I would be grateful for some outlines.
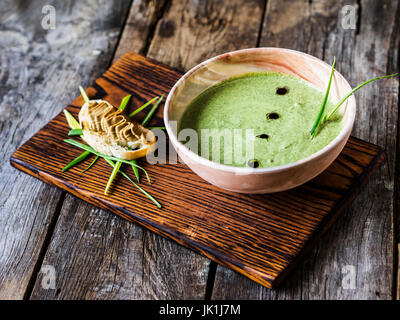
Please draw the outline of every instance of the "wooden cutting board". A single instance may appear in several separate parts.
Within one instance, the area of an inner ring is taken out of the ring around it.
[[[104,160],[100,160],[86,173],[81,172],[93,159],[88,159],[64,173],[60,170],[83,151],[63,142],[70,130],[61,112],[11,156],[12,165],[46,182],[57,186],[98,207],[109,210],[127,220],[138,223],[159,234],[175,241],[243,274],[255,281],[269,288],[275,287],[322,233],[327,229],[353,198],[384,158],[384,152],[378,147],[367,142],[351,137],[338,159],[323,173],[303,186],[285,192],[263,195],[238,194],[221,190],[204,181],[183,164],[150,165],[144,161],[139,161],[148,171],[152,181],[151,186],[142,178],[141,186],[157,198],[164,208],[159,209],[129,182],[121,177],[114,183],[110,195],[104,196],[103,191],[112,169]],[[131,52],[119,60],[86,91],[90,97],[105,99],[117,106],[125,95],[132,94],[132,98],[128,111],[134,109],[153,97],[168,92],[182,74],[162,64]],[[79,96],[67,108],[76,118],[83,101]],[[150,125],[163,126],[161,107]],[[132,168],[126,168],[126,172],[134,179]]]

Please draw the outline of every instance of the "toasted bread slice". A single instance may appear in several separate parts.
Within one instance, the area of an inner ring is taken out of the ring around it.
[[[83,105],[79,113],[79,120],[83,133],[83,139],[98,152],[126,160],[131,160],[143,157],[155,150],[156,144],[156,138],[153,132],[147,129],[143,126],[129,118],[125,113],[104,100],[90,100]]]

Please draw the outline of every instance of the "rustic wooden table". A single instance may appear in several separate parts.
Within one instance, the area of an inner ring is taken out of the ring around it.
[[[1,0],[0,9],[0,144],[1,148],[0,179],[0,298],[29,299],[392,299],[399,298],[398,263],[399,234],[398,197],[399,170],[397,164],[399,78],[373,84],[356,95],[359,108],[353,135],[384,147],[388,158],[342,216],[317,244],[277,291],[269,290],[234,272],[153,233],[109,213],[98,209],[60,190],[12,168],[9,163],[11,153],[64,108],[77,94],[77,84],[88,85],[107,69],[109,65],[127,51],[135,51],[185,71],[202,60],[224,52],[247,47],[270,46],[291,48],[309,53],[329,62],[335,55],[338,60],[338,70],[354,85],[376,75],[392,73],[399,70],[400,0],[298,0],[160,1],[130,0],[100,1]],[[49,24],[46,5],[54,6],[56,14],[55,29],[46,29]],[[355,12],[354,29],[346,14],[340,14],[346,4]],[[51,279],[55,271],[55,287]]]

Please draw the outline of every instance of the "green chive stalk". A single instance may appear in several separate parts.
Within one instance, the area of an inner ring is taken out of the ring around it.
[[[82,173],[83,173],[89,170],[97,160],[98,160],[99,156],[96,156],[94,160],[92,162],[87,168],[82,171]]]
[[[131,95],[127,95],[129,96],[125,96],[121,102],[120,107],[119,105],[119,110],[124,111],[131,97]]]
[[[74,130],[75,129],[81,129],[81,127],[79,123],[72,115],[68,110],[64,109],[63,111],[66,118],[68,124],[70,128]]]
[[[85,91],[82,86],[79,86],[79,88],[81,95],[85,102],[89,102],[90,100],[87,95]]]
[[[119,170],[120,175],[121,174],[128,180],[136,187],[153,202],[158,208],[162,208],[161,204],[152,196],[137,184],[127,175],[123,171]],[[112,167],[115,167],[115,165],[111,160],[105,159]]]
[[[82,129],[71,129],[68,134],[68,136],[76,136],[80,135],[79,136],[83,134],[83,133]]]
[[[146,116],[144,120],[142,121],[142,125],[145,126],[150,122],[153,116],[153,115],[157,109],[164,97],[164,95],[161,95],[161,96],[153,106],[152,108]]]
[[[157,96],[153,98],[144,104],[140,107],[135,110],[129,114],[129,117],[132,117],[144,109],[151,104],[160,97],[158,96]]]
[[[336,62],[336,60],[334,56],[334,60],[332,65],[328,84],[323,101],[320,110],[312,128],[310,132],[312,140],[315,137],[319,128],[324,115],[325,110],[329,95],[332,79],[334,73],[334,69]]]
[[[324,117],[323,122],[323,123],[328,121],[329,119],[339,108],[348,98],[362,87],[371,82],[382,79],[398,76],[400,74],[398,73],[395,74],[387,75],[374,78],[367,81],[359,85],[343,97],[328,114]]]
[[[112,183],[112,182],[116,176],[119,171],[122,164],[122,162],[118,161],[114,166],[113,170],[110,176],[105,189],[104,192],[105,196],[106,195],[108,194],[108,191]]]
[[[62,170],[62,172],[64,172],[71,168],[73,166],[81,162],[87,158],[91,153],[92,152],[86,151],[80,155],[65,166]]]

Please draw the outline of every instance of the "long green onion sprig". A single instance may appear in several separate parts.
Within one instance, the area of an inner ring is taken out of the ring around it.
[[[68,134],[68,136],[79,136],[83,134],[83,133],[82,129],[71,129]]]
[[[125,96],[121,102],[120,107],[119,105],[119,110],[124,111],[124,110],[126,107],[131,97],[131,95],[127,95],[129,96]]]
[[[399,73],[389,75],[381,76],[367,80],[353,89],[348,93],[335,105],[331,111],[324,115],[331,85],[332,78],[334,73],[334,68],[336,61],[335,57],[332,65],[331,70],[330,76],[327,88],[325,94],[324,99],[322,103],[321,108],[316,119],[310,132],[312,140],[318,132],[321,125],[327,122],[340,107],[349,97],[361,88],[371,82],[382,79],[394,77],[399,75]]]
[[[64,111],[63,111],[66,118],[68,124],[72,130],[81,130],[81,127],[78,121],[74,118],[70,112],[65,109]]]
[[[138,182],[139,184],[140,182],[140,177],[138,168],[134,166],[132,166],[132,168],[134,172],[136,178]],[[134,164],[138,163],[136,161],[136,160],[133,160]]]
[[[75,165],[81,162],[87,158],[91,153],[90,151],[85,151],[80,155],[65,166],[62,170],[64,172],[66,171]]]
[[[85,102],[89,102],[90,100],[87,95],[85,91],[82,86],[79,86],[79,88],[81,95]]]
[[[121,161],[117,161],[110,176],[105,189],[104,192],[105,195],[107,195],[109,189],[112,183],[112,182],[116,176],[119,171],[122,164],[122,162]]]
[[[366,81],[358,86],[352,90],[342,98],[328,114],[324,117],[323,122],[323,123],[328,121],[329,119],[339,108],[348,98],[362,87],[371,82],[382,79],[398,76],[400,74],[398,73],[394,73],[396,74],[387,75],[374,78]]]
[[[160,97],[157,96],[153,98],[144,104],[140,107],[135,110],[129,114],[129,117],[133,117],[134,116],[141,111],[151,104]]]
[[[144,194],[159,208],[162,208],[161,204],[153,197],[142,188],[138,185],[124,172],[120,170],[119,171],[120,175],[121,174],[134,185]],[[106,159],[105,159],[107,163],[108,163],[113,167],[116,165],[110,160]]]
[[[83,173],[89,170],[94,164],[98,159],[99,157],[97,154],[95,158],[90,165],[85,169],[81,172]]]
[[[334,56],[334,60],[332,65],[330,74],[328,84],[323,101],[320,110],[312,128],[310,132],[311,136],[311,138],[314,138],[317,133],[318,130],[324,115],[325,110],[329,95],[332,79],[334,73],[334,69],[336,62],[336,60]]]
[[[159,106],[164,97],[164,95],[161,95],[157,101],[153,106],[152,108],[146,116],[144,120],[142,121],[142,125],[145,126],[149,123],[153,116],[155,112]]]

